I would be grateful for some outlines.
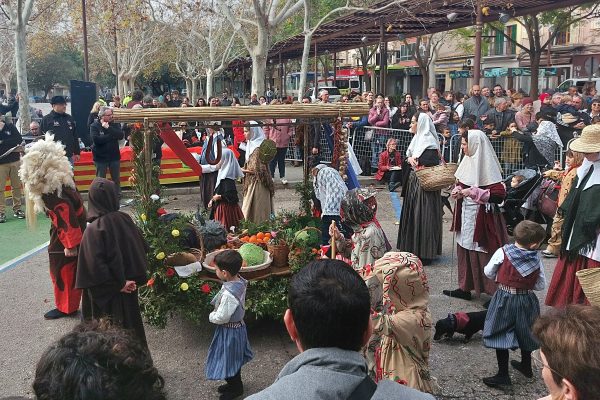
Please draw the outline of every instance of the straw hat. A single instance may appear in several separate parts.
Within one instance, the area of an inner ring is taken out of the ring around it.
[[[584,269],[576,272],[576,275],[586,296],[588,300],[592,306],[600,306],[600,268],[593,268],[591,269]]]
[[[570,145],[571,150],[583,153],[593,153],[600,152],[600,125],[594,125],[589,125],[584,128],[580,137],[574,140]]]

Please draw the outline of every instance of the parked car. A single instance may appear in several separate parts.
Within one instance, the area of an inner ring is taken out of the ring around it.
[[[573,79],[575,78],[568,79],[561,83],[556,89],[557,92],[566,92],[570,86],[576,86],[581,94],[583,86],[587,82],[592,81],[596,84],[596,88],[600,93],[600,78],[593,77],[592,79],[586,78],[581,78]]]
[[[40,103],[44,101],[42,97],[40,96],[30,96],[29,98],[29,102],[32,103]]]
[[[305,96],[310,97],[312,102],[316,102],[318,100],[319,92],[322,90],[327,90],[329,94],[329,101],[333,103],[339,101],[341,98],[341,94],[338,88],[334,86],[320,86],[317,88],[313,87],[308,90],[305,94]]]

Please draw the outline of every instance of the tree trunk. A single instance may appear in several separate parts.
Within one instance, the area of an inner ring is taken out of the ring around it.
[[[307,76],[309,64],[309,56],[310,48],[311,44],[312,34],[305,34],[303,50],[301,64],[300,76],[300,80],[298,88],[298,100],[300,101],[303,95],[308,88],[307,85]]]
[[[436,81],[435,70],[436,69],[431,66],[434,66],[437,58],[437,52],[433,51],[430,57],[428,71],[428,82],[431,82],[431,86],[437,87],[436,86]]]
[[[252,93],[255,93],[260,96],[265,94],[265,85],[266,69],[268,49],[269,33],[260,28],[258,31],[257,43],[250,55],[252,59]]]
[[[17,83],[17,90],[20,95],[19,105],[20,115],[17,128],[19,128],[20,132],[27,132],[31,120],[29,112],[29,92],[27,78],[26,61],[27,57],[26,50],[26,26],[24,23],[23,25],[17,26],[15,30],[15,54]]]
[[[530,88],[530,97],[537,100],[538,94],[539,78],[539,74],[540,54],[530,54],[530,58],[531,64],[530,69],[531,73]]]
[[[5,94],[7,95],[11,93],[12,89],[11,84],[12,76],[6,75],[4,75],[2,79],[3,83],[5,87]]]
[[[206,72],[206,89],[205,94],[208,101],[208,98],[212,96],[213,92],[213,87],[214,79],[213,70],[211,69],[207,69]]]
[[[428,87],[429,87],[429,70],[430,69],[419,66],[419,68],[423,78],[422,81],[421,98],[423,98],[426,96]]]
[[[187,92],[190,97],[190,101],[192,105],[195,105],[197,98],[196,90],[198,82],[198,80],[194,78],[195,79],[190,79],[191,85],[191,92]]]
[[[186,91],[187,95],[183,97],[187,97],[190,98],[190,102],[192,101],[190,97],[192,93],[192,87],[193,83],[192,83],[191,79],[187,78],[185,80],[186,87]]]

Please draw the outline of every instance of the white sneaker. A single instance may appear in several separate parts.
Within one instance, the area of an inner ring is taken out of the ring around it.
[[[281,178],[281,182],[283,185],[287,185],[288,184],[288,180],[284,178]]]

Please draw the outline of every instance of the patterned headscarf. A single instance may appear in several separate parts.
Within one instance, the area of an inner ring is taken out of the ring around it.
[[[345,183],[337,170],[322,164],[320,164],[315,167],[318,171],[313,184],[315,196],[321,203],[322,213],[324,215],[339,215],[342,200],[348,190]]]

